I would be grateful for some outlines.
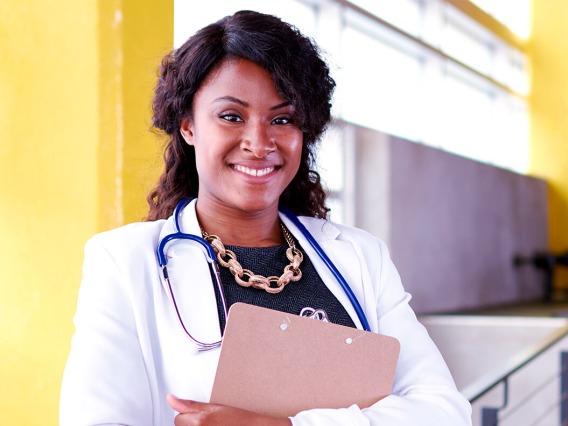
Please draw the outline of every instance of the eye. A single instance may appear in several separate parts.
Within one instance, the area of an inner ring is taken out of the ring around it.
[[[230,122],[241,122],[243,121],[242,118],[235,114],[225,113],[227,114],[220,114],[219,117],[224,120]]]
[[[292,124],[293,122],[292,118],[291,117],[283,116],[282,117],[278,117],[273,120],[271,124],[282,125]]]

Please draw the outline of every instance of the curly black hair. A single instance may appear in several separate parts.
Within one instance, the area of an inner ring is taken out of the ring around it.
[[[167,134],[169,139],[165,149],[165,169],[157,185],[147,196],[150,208],[147,220],[166,218],[171,214],[180,198],[197,196],[199,179],[196,168],[194,148],[185,142],[180,133],[181,120],[193,116],[193,99],[205,78],[224,60],[238,58],[249,60],[264,68],[271,74],[280,95],[296,108],[294,119],[303,133],[303,144],[300,167],[295,177],[280,197],[280,201],[297,214],[325,218],[329,210],[325,207],[326,194],[321,184],[319,175],[313,170],[315,145],[330,121],[331,100],[335,84],[316,44],[310,39],[304,36],[293,26],[274,16],[252,11],[239,11],[201,29],[179,48],[166,55],[161,64],[158,81],[153,102],[153,126]]]

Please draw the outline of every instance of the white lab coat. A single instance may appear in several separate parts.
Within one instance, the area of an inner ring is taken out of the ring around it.
[[[62,384],[60,407],[60,426],[105,425],[172,425],[175,414],[166,401],[167,392],[182,398],[204,401],[209,400],[220,349],[199,353],[180,325],[156,259],[155,250],[160,239],[174,231],[173,218],[152,222],[136,223],[97,235],[87,242],[72,345]],[[401,351],[392,394],[369,408],[319,409],[305,411],[292,418],[293,425],[382,425],[460,426],[471,424],[471,407],[464,397],[458,393],[443,359],[408,304],[410,297],[404,290],[384,244],[364,231],[313,218],[301,217],[302,221],[345,277],[363,308],[373,331],[395,337],[401,342]],[[200,249],[189,243],[172,243],[168,250],[168,271],[184,323],[195,337],[204,342],[214,342],[221,339],[216,301],[207,263]],[[312,261],[321,278],[344,306],[357,326],[361,323],[343,291],[301,233],[283,216],[282,219]],[[183,231],[200,235],[193,201],[179,214]]]

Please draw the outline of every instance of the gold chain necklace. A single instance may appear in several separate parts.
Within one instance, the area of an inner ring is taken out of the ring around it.
[[[210,243],[216,253],[219,264],[229,269],[238,284],[244,287],[251,287],[264,290],[269,293],[275,294],[281,292],[290,281],[299,281],[302,275],[299,267],[303,260],[303,255],[301,251],[295,247],[294,240],[284,225],[280,223],[281,228],[285,239],[289,247],[286,251],[286,256],[291,263],[284,268],[284,272],[280,277],[274,276],[265,277],[254,273],[248,269],[244,269],[237,259],[236,255],[233,251],[226,249],[220,238],[215,235],[210,235],[201,228],[204,239]]]

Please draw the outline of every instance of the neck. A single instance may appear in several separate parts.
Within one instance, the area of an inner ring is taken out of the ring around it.
[[[225,206],[217,206],[213,208],[207,203],[198,199],[196,206],[197,217],[202,229],[211,235],[216,235],[220,238],[224,245],[229,245],[249,247],[268,247],[282,244],[284,241],[279,223],[280,223],[277,206],[258,212],[244,212],[234,210]]]

